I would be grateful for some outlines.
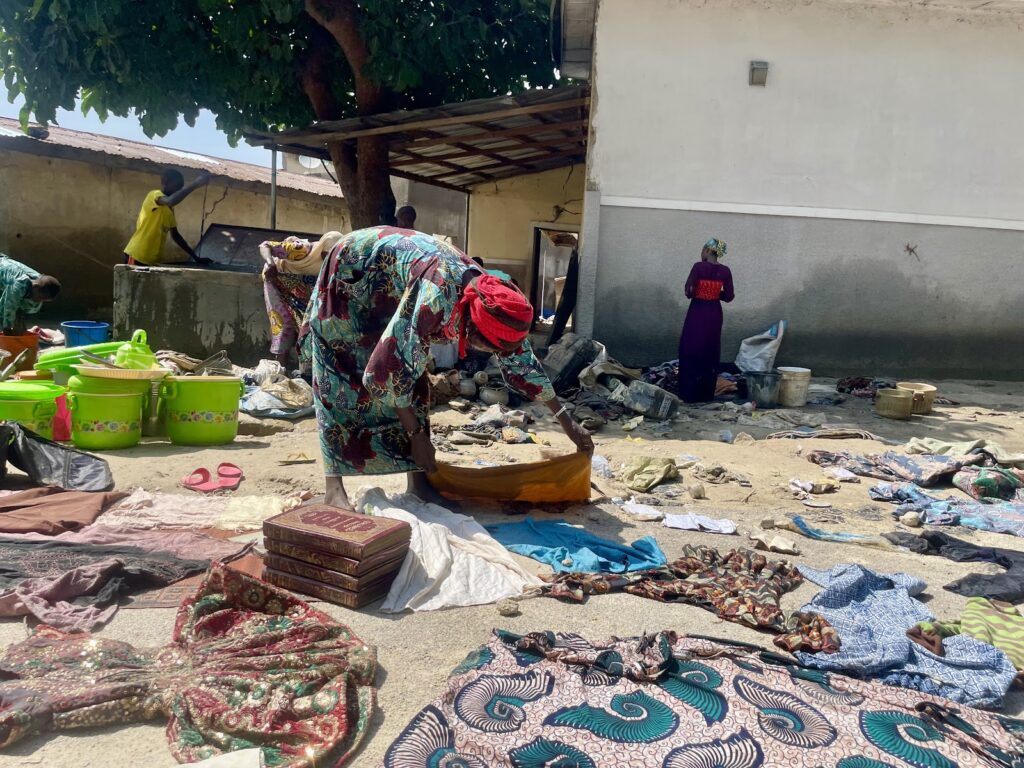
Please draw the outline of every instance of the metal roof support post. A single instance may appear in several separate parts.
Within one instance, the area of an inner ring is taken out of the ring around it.
[[[272,149],[271,181],[270,202],[270,229],[276,230],[277,206],[277,149],[275,145]]]

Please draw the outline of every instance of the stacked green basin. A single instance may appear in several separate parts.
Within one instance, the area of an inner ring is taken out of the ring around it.
[[[53,384],[37,382],[0,382],[0,420],[14,421],[47,439],[53,440],[53,419],[57,412],[57,401],[66,391],[64,387]]]
[[[134,447],[141,438],[144,396],[149,391],[150,381],[105,379],[82,376],[72,376],[69,381],[71,392],[67,398],[72,422],[72,441],[77,447],[89,450],[110,450]]]

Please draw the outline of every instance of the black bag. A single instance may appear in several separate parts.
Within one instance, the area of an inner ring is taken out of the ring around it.
[[[42,486],[54,486],[67,490],[90,491],[111,491],[115,485],[112,474],[106,461],[90,454],[48,440],[14,422],[2,421],[0,425],[0,481],[7,476],[7,462],[26,473],[33,482]]]

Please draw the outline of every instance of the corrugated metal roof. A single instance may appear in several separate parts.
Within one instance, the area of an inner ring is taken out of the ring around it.
[[[389,140],[391,175],[463,192],[482,183],[582,163],[587,156],[589,91],[586,86],[531,90],[517,95],[469,101],[418,110],[400,111],[336,121],[322,121],[305,128],[273,132],[249,132],[245,137],[251,144],[279,148],[293,154],[327,158],[327,142],[348,142],[366,136],[383,136]]]
[[[23,133],[17,120],[0,117],[0,149],[29,152],[37,154],[54,154],[53,150],[63,148],[75,152],[72,159],[89,162],[103,156],[136,162],[142,165],[151,165],[154,173],[165,167],[172,167],[207,171],[218,178],[270,186],[270,168],[124,139],[89,132],[66,129],[58,126],[48,126],[46,138],[35,138]],[[341,191],[337,184],[327,180],[278,170],[277,178],[279,188],[296,190],[323,197],[343,198]],[[60,156],[70,157],[65,150]]]

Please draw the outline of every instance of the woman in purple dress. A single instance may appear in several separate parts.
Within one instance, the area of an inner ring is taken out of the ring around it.
[[[706,402],[714,399],[719,365],[723,316],[721,302],[731,302],[735,296],[730,269],[718,262],[726,254],[726,243],[712,237],[703,247],[700,261],[693,266],[685,285],[685,294],[691,301],[684,323],[679,344],[679,373],[677,395],[687,403]]]

